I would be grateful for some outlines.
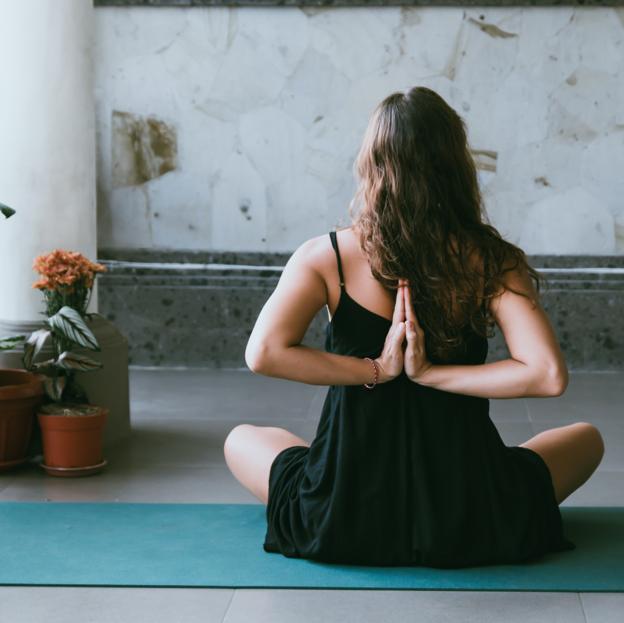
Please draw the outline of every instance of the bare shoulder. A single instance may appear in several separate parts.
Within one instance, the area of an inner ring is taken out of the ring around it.
[[[503,261],[500,286],[494,297],[494,308],[496,309],[504,297],[510,298],[514,295],[523,297],[533,306],[539,304],[539,296],[530,275],[526,265],[509,258]]]
[[[308,257],[312,257],[318,254],[322,254],[323,250],[330,244],[329,235],[326,233],[307,239],[300,243],[294,253],[304,254]]]
[[[332,246],[329,231],[328,232],[315,236],[304,241],[299,245],[293,254],[293,260],[307,264],[310,268],[315,268],[320,274],[325,275],[332,274],[335,268],[336,256]],[[342,228],[336,232],[338,240],[346,243],[349,241],[343,236],[351,236],[351,233],[343,233],[347,228]],[[339,241],[339,247],[342,252]]]

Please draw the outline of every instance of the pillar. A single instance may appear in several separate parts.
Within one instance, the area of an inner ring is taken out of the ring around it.
[[[97,260],[95,157],[95,113],[93,71],[94,10],[92,0],[14,0],[0,3],[0,200],[17,211],[10,219],[0,218],[0,336],[24,334],[41,327],[45,307],[42,293],[31,286],[39,277],[32,268],[34,257],[57,248],[81,252],[93,261]],[[79,380],[85,379],[90,402],[111,407],[106,433],[106,441],[125,436],[129,431],[127,344],[124,337],[100,316],[93,325],[98,329],[105,369],[79,374]],[[0,364],[4,367],[22,367],[20,350],[0,352]],[[97,313],[97,278],[87,311]]]

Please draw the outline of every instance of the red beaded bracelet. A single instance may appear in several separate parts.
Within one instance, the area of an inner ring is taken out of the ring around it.
[[[373,359],[369,357],[367,357],[363,358],[369,361],[373,364],[374,372],[374,379],[372,384],[364,384],[364,388],[370,389],[374,388],[377,383],[379,376],[379,371],[377,362]]]

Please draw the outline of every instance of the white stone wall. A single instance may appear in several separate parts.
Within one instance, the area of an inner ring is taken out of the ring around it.
[[[471,147],[476,152],[489,217],[502,233],[531,253],[624,253],[624,8],[568,7],[528,8],[402,7],[309,9],[270,7],[248,8],[97,8],[96,12],[96,88],[98,141],[98,202],[99,246],[262,251],[290,251],[307,238],[348,222],[347,207],[356,187],[351,167],[373,106],[391,92],[422,84],[439,92],[467,121]]]

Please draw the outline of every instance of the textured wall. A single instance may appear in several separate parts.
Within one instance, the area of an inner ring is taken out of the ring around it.
[[[274,289],[288,254],[262,254],[206,253],[165,253],[162,264],[154,261],[155,252],[133,254],[130,261],[104,260],[110,270],[99,277],[100,313],[115,323],[129,339],[131,363],[138,365],[180,365],[216,367],[245,367],[244,351],[258,313]],[[532,256],[531,262],[548,280],[542,299],[569,365],[571,370],[619,370],[624,362],[624,325],[621,321],[621,311],[624,307],[624,256],[593,257]],[[323,348],[328,313],[324,306],[313,320],[303,340],[309,346]],[[499,329],[489,343],[489,362],[509,356]],[[593,268],[582,268],[592,263]]]
[[[529,8],[439,7],[317,8],[306,7],[184,8],[99,7],[96,12],[96,83],[98,139],[99,248],[152,248],[289,252],[304,240],[347,220],[346,210],[355,188],[351,166],[372,108],[390,92],[419,84],[437,90],[466,119],[491,219],[501,232],[533,254],[624,254],[624,9],[603,7],[551,7]]]

